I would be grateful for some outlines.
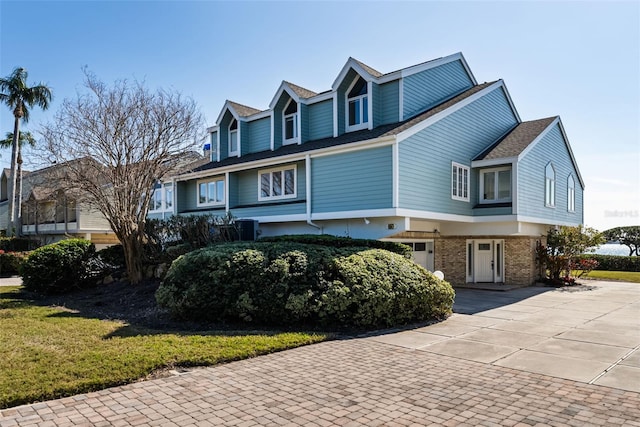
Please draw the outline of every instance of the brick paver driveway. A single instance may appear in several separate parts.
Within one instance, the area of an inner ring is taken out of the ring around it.
[[[179,376],[144,382],[93,393],[0,411],[0,426],[28,425],[49,426],[200,426],[223,425],[246,426],[293,425],[317,426],[482,425],[530,426],[535,425],[614,425],[640,426],[640,393],[632,391],[547,375],[501,365],[481,352],[490,347],[477,346],[471,358],[446,355],[446,345],[429,350],[429,346],[448,341],[462,340],[484,344],[483,340],[496,339],[490,332],[491,326],[479,327],[474,319],[485,318],[505,321],[509,311],[522,314],[522,307],[506,293],[495,296],[509,301],[488,303],[486,298],[479,302],[475,314],[457,314],[451,320],[468,318],[477,324],[470,330],[459,320],[450,325],[446,322],[409,332],[428,336],[427,344],[415,345],[415,337],[388,343],[393,334],[328,342],[210,368],[198,369]],[[579,327],[595,320],[600,327],[633,314],[638,302],[637,288],[617,288],[618,297],[627,292],[626,301],[611,305],[602,300],[602,315],[573,326],[579,332]],[[531,295],[521,301],[536,301],[536,294],[545,294],[557,298],[539,298],[538,307],[548,310],[560,303],[570,301],[578,309],[581,297],[569,297],[561,293],[537,293]],[[540,346],[540,339],[509,344],[529,353],[552,354],[550,349],[526,350],[526,346]],[[528,332],[549,339],[550,330],[541,328]],[[459,296],[473,301],[475,293],[461,291]],[[460,311],[475,312],[467,300]],[[614,316],[616,310],[623,310],[619,319]],[[498,360],[508,360],[509,354],[499,356]],[[633,359],[627,368],[636,369]],[[465,340],[464,334],[476,334]]]

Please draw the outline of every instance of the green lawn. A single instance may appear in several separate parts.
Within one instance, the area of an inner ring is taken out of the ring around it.
[[[137,328],[122,322],[88,318],[61,308],[44,307],[24,298],[17,287],[2,287],[0,293],[0,408],[87,392],[136,381],[160,369],[177,366],[211,365],[227,361],[241,359],[325,340],[328,336],[320,333],[242,332],[188,332],[170,332]]]
[[[640,272],[609,271],[604,271],[592,270],[586,277],[590,279],[607,280],[613,280],[640,283]]]

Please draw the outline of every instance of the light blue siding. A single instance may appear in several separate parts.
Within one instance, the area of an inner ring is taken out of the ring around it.
[[[276,104],[273,110],[274,124],[274,150],[276,150],[282,146],[283,138],[283,112],[290,98],[287,92],[283,92],[282,96],[280,98]]]
[[[503,207],[481,208],[477,208],[473,210],[473,216],[483,216],[506,215],[512,215],[512,207]]]
[[[256,217],[280,215],[306,214],[306,203],[303,202],[296,203],[274,204],[255,207],[231,209],[231,212],[235,217],[243,219],[250,219]]]
[[[374,82],[371,86],[372,86],[372,93],[370,98],[370,102],[372,102],[372,112],[373,128],[379,125],[381,121],[381,117],[383,112],[383,106],[382,100],[380,94],[381,93],[380,86]]]
[[[213,161],[217,161],[217,136],[218,132],[213,132],[210,134],[211,154],[210,160]]]
[[[405,119],[434,106],[471,87],[473,84],[460,60],[457,60],[405,77],[403,83],[403,114]]]
[[[198,179],[193,179],[193,180],[177,182],[176,192],[177,190],[177,212],[182,213],[190,211],[207,211],[213,209],[211,206],[207,207],[200,207],[197,205],[198,199]],[[212,179],[219,180],[224,180],[224,175],[218,175],[201,179],[204,180]]]
[[[235,210],[244,206],[260,204],[269,205],[277,204],[277,202],[271,201],[258,201],[259,180],[258,177],[259,171],[266,169],[278,168],[281,166],[274,166],[262,169],[255,169],[233,173],[230,179],[230,188],[229,190],[232,195],[237,195],[237,200],[230,205],[230,209]],[[284,202],[290,202],[293,200],[305,201],[305,187],[306,183],[305,176],[305,167],[304,162],[296,162],[296,198],[281,200]],[[284,167],[290,165],[289,163],[281,165]]]
[[[356,151],[320,157],[312,159],[311,175],[312,179],[312,212],[316,213],[367,209],[392,208],[392,146],[383,147]]]
[[[263,151],[270,150],[271,128],[271,120],[269,116],[264,118],[248,122],[246,127],[247,131],[247,135],[242,134],[243,141],[242,152],[243,156],[245,154]],[[243,127],[243,133],[245,128]]]
[[[298,114],[299,120],[299,132],[300,142],[303,143],[309,140],[309,117],[308,106],[304,104],[300,103],[299,106],[299,110]]]
[[[313,140],[325,138],[333,136],[333,99],[328,100],[309,105],[307,109],[308,115],[308,140]]]
[[[249,153],[250,144],[249,143],[249,134],[248,123],[244,121],[239,121],[238,126],[239,131],[240,129],[239,138],[239,149],[240,155],[244,155]]]
[[[474,157],[497,140],[516,125],[517,121],[510,107],[505,94],[501,88],[497,88],[466,106],[403,141],[399,145],[399,203],[401,208],[414,209],[453,214],[472,215],[472,207],[478,202],[477,189],[477,172],[471,174],[470,190],[470,202],[451,200],[451,163],[454,162],[469,166]]]
[[[399,121],[399,81],[397,80],[386,83],[379,86],[378,99],[374,101],[374,105],[379,104],[381,105],[381,111],[378,116],[375,117],[374,126],[382,125],[397,122]]]
[[[577,173],[565,144],[560,128],[557,124],[518,162],[518,214],[529,217],[542,218],[550,222],[579,224],[583,223],[583,189],[579,182]],[[555,192],[556,204],[555,208],[545,207],[545,167],[551,160],[556,172]],[[575,213],[567,212],[568,177],[571,173],[574,177],[575,185]]]
[[[352,68],[347,73],[345,77],[339,86],[337,90],[337,119],[338,135],[341,135],[345,133],[346,125],[345,109],[346,97],[346,92],[349,87],[353,82],[358,75]]]
[[[228,142],[229,126],[233,117],[233,116],[228,110],[224,115],[219,126],[220,138],[220,159],[222,160],[228,157]]]

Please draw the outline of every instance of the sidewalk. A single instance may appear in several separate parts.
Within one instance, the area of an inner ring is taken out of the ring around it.
[[[0,286],[20,286],[22,285],[22,281],[21,277],[17,276],[13,276],[9,277],[0,277]]]

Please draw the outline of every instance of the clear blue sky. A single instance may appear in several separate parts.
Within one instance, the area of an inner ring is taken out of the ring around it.
[[[34,112],[26,129],[36,133],[40,124],[51,119],[64,98],[75,96],[82,87],[84,65],[108,83],[120,78],[144,79],[150,87],[172,87],[197,100],[210,126],[215,120],[226,98],[265,110],[283,79],[318,92],[327,90],[350,55],[385,73],[456,52],[463,52],[479,83],[503,78],[524,121],[560,114],[586,184],[585,223],[602,230],[619,225],[640,224],[640,2],[623,2],[279,2],[149,1],[0,1],[0,75],[7,76],[17,65],[29,70],[29,83],[45,82],[53,89],[55,98],[49,112]],[[12,114],[6,107],[0,107],[0,132],[12,131]],[[11,153],[5,150],[0,161],[6,167]]]

